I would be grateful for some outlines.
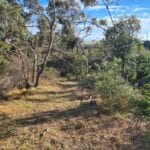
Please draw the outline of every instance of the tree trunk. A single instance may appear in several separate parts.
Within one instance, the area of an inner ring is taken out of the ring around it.
[[[48,17],[44,14],[41,15],[44,16],[47,20],[49,24],[50,29],[50,33],[49,42],[47,55],[45,57],[42,65],[40,69],[37,73],[35,81],[34,87],[37,87],[39,85],[39,81],[43,72],[45,69],[47,62],[52,50],[53,39],[54,39],[53,35],[55,22],[56,17],[55,14],[56,16],[55,11],[55,1],[54,0],[52,1],[53,3],[53,7],[54,13],[52,17],[52,21],[50,21]]]
[[[37,87],[39,85],[39,81],[43,72],[44,71],[49,57],[52,49],[53,37],[51,34],[51,39],[49,46],[48,52],[46,57],[45,57],[44,61],[40,70],[37,74],[35,81],[35,85],[33,86]],[[52,34],[54,33],[50,33]]]
[[[36,80],[37,66],[37,62],[38,58],[36,52],[33,48],[31,48],[32,51],[34,56],[33,69],[32,78],[32,82],[34,85]]]

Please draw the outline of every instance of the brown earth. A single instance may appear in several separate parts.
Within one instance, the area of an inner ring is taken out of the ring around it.
[[[134,126],[135,122],[133,120],[129,119],[128,114],[121,114],[117,113],[113,115],[99,114],[97,105],[92,104],[85,102],[89,99],[90,93],[82,90],[77,82],[73,81],[69,81],[65,79],[58,79],[51,84],[46,82],[40,87],[36,89],[24,90],[18,90],[16,89],[8,93],[9,97],[8,101],[0,101],[0,150],[31,150],[29,149],[36,150],[150,150],[150,133],[148,129],[150,130],[150,124],[144,124],[140,127],[136,128]]]

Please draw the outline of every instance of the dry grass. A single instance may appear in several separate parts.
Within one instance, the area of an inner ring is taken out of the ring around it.
[[[7,94],[9,95],[9,101],[2,101],[0,104],[0,149],[16,150],[20,149],[23,150],[27,150],[31,149],[36,150],[56,150],[60,149],[65,150],[82,150],[86,149],[93,150],[121,150],[125,149],[132,150],[132,149],[139,150],[150,150],[150,133],[146,129],[150,128],[143,125],[143,127],[137,129],[133,128],[133,122],[125,116],[117,114],[110,116],[104,114],[98,115],[97,111],[97,107],[94,105],[90,105],[87,103],[81,103],[81,101],[88,100],[90,93],[85,92],[80,90],[78,83],[73,81],[68,81],[64,79],[59,79],[52,84],[45,81],[43,85],[37,89],[23,90],[19,90],[15,89]]]

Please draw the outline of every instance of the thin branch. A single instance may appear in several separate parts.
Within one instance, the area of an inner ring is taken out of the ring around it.
[[[108,2],[107,2],[104,0],[102,0],[103,3],[106,8],[107,11],[113,25],[115,24],[115,23],[112,16],[110,11]]]
[[[83,23],[89,23],[96,26],[97,27],[103,30],[104,31],[106,31],[106,29],[100,25],[94,22],[87,20],[83,20],[85,21],[79,21],[75,22],[77,25]]]

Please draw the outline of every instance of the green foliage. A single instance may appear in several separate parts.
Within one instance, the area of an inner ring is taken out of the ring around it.
[[[24,25],[24,19],[22,15],[22,8],[18,5],[9,1],[9,2],[5,0],[1,0],[0,3],[0,74],[2,74],[6,72],[7,69],[8,71],[8,60],[10,56],[11,50],[10,40],[12,42],[17,42],[15,43],[21,42],[21,38],[27,33],[25,33],[26,29]]]
[[[150,50],[150,41],[146,40],[148,41],[144,41],[144,44],[143,44],[146,49]]]
[[[8,62],[5,56],[5,55],[7,52],[8,50],[9,52],[10,46],[8,44],[2,41],[0,41],[0,75],[4,74],[4,72],[5,74],[8,69]]]
[[[64,19],[60,18],[62,19],[59,19],[61,25],[63,26],[61,35],[60,39],[61,45],[63,48],[64,49],[68,51],[69,50],[73,50],[77,45],[78,38],[75,36],[74,31],[73,25],[71,23],[72,21]]]
[[[129,66],[134,65],[135,66],[132,62],[132,59],[134,59],[136,54],[137,48],[136,48],[138,41],[136,38],[136,34],[137,34],[140,28],[139,21],[134,17],[123,17],[125,18],[120,18],[119,21],[116,22],[113,27],[109,27],[106,31],[105,33],[104,46],[106,50],[107,48],[108,57],[111,57],[112,60],[114,57],[121,58],[122,62],[121,64],[122,74],[123,77],[126,78],[126,76],[130,70]],[[131,74],[130,76],[132,76]],[[130,64],[131,62],[131,65]]]
[[[82,3],[86,6],[90,6],[96,4],[96,0],[81,0]]]
[[[144,95],[143,99],[139,100],[140,101],[135,101],[134,103],[135,105],[134,114],[139,117],[150,118],[150,84],[146,84],[144,87],[143,91],[143,95]]]
[[[85,76],[87,72],[87,60],[86,56],[76,55],[73,61],[72,70],[72,74],[76,76],[76,78],[78,78],[85,77]]]
[[[108,110],[113,111],[119,111],[128,110],[130,107],[129,102],[132,100],[138,99],[140,96],[137,90],[133,89],[133,87],[131,86],[122,78],[120,74],[121,70],[120,65],[119,65],[121,61],[120,59],[116,59],[112,62],[108,62],[108,61],[103,62],[101,66],[98,66],[98,70],[95,74],[94,76],[95,80],[95,88],[98,93],[100,93],[100,94],[104,100],[104,105]]]
[[[0,3],[0,18],[1,22],[0,27],[0,35],[1,35],[0,39],[4,39],[3,40],[7,39],[20,40],[18,39],[25,35],[27,30],[26,29],[25,24],[24,20],[25,21],[22,15],[22,8],[18,5],[9,4],[7,1],[3,0]]]
[[[138,73],[137,71],[138,75],[138,81],[139,85],[144,85],[146,83],[150,83],[150,52],[147,50],[143,49],[140,53],[140,55],[138,59],[139,59],[138,62],[139,60],[138,65]]]
[[[140,28],[139,20],[134,17],[125,17],[121,18],[117,21],[114,21],[113,26],[110,26],[106,20],[98,20],[94,18],[90,21],[92,26],[86,24],[86,19],[88,20],[80,8],[80,4],[76,0],[60,1],[48,1],[48,7],[44,10],[37,0],[24,0],[25,6],[29,8],[29,12],[24,12],[23,7],[15,2],[14,0],[0,0],[0,21],[1,19],[0,28],[0,74],[5,73],[8,68],[6,57],[11,56],[10,60],[18,61],[16,66],[19,64],[20,69],[25,80],[30,83],[29,81],[38,83],[36,79],[40,78],[40,76],[45,69],[43,77],[52,80],[55,75],[57,78],[57,72],[51,68],[46,70],[46,65],[49,58],[54,61],[54,65],[60,73],[65,75],[70,74],[79,79],[87,77],[88,72],[90,78],[89,82],[93,82],[94,88],[101,96],[104,100],[101,106],[113,112],[118,111],[129,110],[131,106],[131,102],[136,102],[135,114],[142,116],[150,116],[150,90],[149,85],[145,86],[143,94],[144,98],[140,95],[138,90],[134,89],[132,85],[138,85],[142,84],[142,86],[150,82],[150,52],[144,49],[141,45],[142,45],[137,38],[137,34]],[[104,39],[100,43],[96,43],[83,47],[81,42],[85,39],[80,39],[80,37],[76,31],[81,35],[84,31],[87,35],[94,26],[104,29]],[[26,25],[31,24],[32,21],[36,22],[39,32],[35,35],[31,35],[28,31]],[[87,6],[96,4],[97,0],[80,0],[86,6]],[[79,29],[80,21],[83,25],[82,18],[85,23],[83,29]],[[149,44],[147,41],[144,46],[148,48]],[[95,68],[94,62],[100,63]],[[109,4],[109,0],[104,1]],[[91,72],[87,69],[91,67]],[[48,66],[51,67],[52,63]],[[54,56],[53,58],[49,56]]]
[[[0,55],[0,75],[4,74],[4,72],[5,74],[8,69],[8,62],[4,57],[3,55]]]
[[[77,43],[77,38],[73,37],[73,35],[69,35],[71,34],[67,35],[63,35],[62,39],[61,40],[62,46],[65,48],[63,49],[70,50],[74,49]]]

